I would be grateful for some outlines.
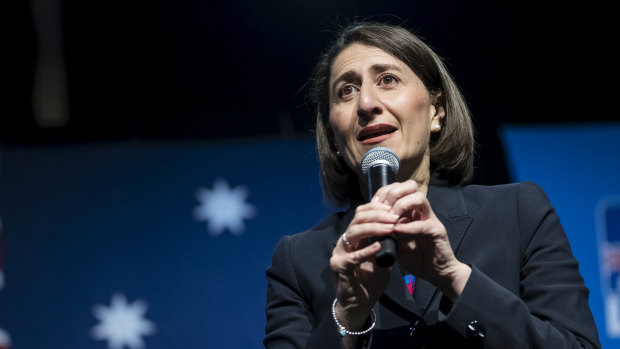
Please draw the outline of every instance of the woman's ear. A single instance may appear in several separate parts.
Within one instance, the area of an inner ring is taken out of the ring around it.
[[[442,102],[443,98],[442,97],[441,91],[435,95],[431,97],[431,101],[432,105],[431,110],[431,132],[438,132],[441,130],[443,119],[445,116],[445,109]]]

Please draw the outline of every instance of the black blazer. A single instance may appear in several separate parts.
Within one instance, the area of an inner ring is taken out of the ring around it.
[[[582,348],[600,348],[597,330],[588,303],[588,292],[558,217],[542,189],[532,182],[496,186],[451,186],[433,176],[427,196],[435,213],[445,226],[457,258],[472,267],[472,273],[459,299],[452,305],[432,284],[418,278],[413,296],[409,293],[398,265],[393,266],[389,286],[374,308],[378,319],[375,329],[360,341],[361,345],[374,348]],[[331,306],[335,296],[335,284],[329,260],[337,239],[344,232],[354,213],[354,208],[332,215],[310,230],[282,238],[275,249],[272,262],[266,273],[268,284],[266,308],[267,323],[264,344],[266,348],[341,348],[341,339],[331,313]]]

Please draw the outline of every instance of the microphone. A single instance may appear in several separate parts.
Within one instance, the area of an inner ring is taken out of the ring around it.
[[[367,152],[362,158],[361,167],[362,173],[368,176],[369,195],[369,199],[373,197],[377,190],[381,187],[389,184],[394,181],[394,176],[398,173],[400,166],[400,161],[397,155],[390,149],[383,147],[375,147]],[[376,254],[375,259],[378,265],[382,267],[388,267],[394,264],[396,257],[398,246],[393,236],[387,236],[380,241],[381,245],[381,250]]]

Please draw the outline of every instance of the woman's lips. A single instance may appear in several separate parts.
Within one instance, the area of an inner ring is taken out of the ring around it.
[[[369,138],[362,141],[361,143],[366,145],[370,144],[374,144],[382,142],[392,136],[392,133],[388,134],[386,134],[375,137]]]
[[[390,137],[396,131],[396,127],[386,124],[379,124],[365,127],[361,130],[357,137],[358,141],[359,141],[363,144],[372,144],[379,143]]]

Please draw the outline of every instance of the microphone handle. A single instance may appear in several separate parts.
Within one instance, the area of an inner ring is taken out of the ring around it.
[[[389,267],[393,265],[396,259],[396,255],[398,248],[397,242],[393,236],[388,236],[380,240],[381,248],[379,252],[375,256],[375,260],[378,265],[385,268]]]
[[[378,189],[385,185],[393,183],[394,179],[394,175],[390,165],[381,163],[370,167],[368,171],[369,194],[369,198],[372,198]],[[389,267],[393,265],[396,259],[396,255],[398,248],[397,242],[393,236],[388,236],[380,239],[381,247],[380,251],[376,254],[375,259],[377,264],[382,267]]]

